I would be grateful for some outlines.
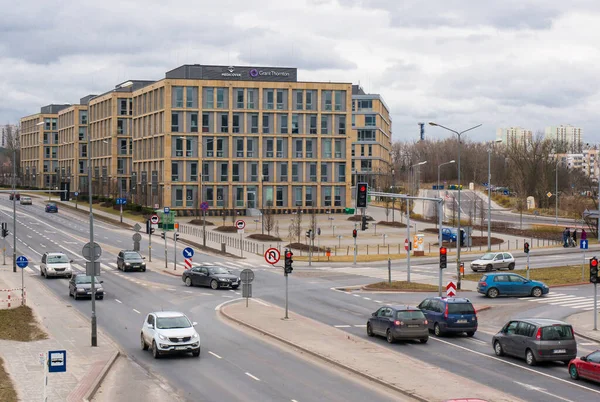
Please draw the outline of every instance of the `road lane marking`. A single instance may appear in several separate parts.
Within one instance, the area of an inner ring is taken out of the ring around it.
[[[548,392],[544,390],[546,389],[535,386],[529,384],[521,383],[517,381],[514,382],[530,390],[538,391],[539,392],[548,395],[566,402],[574,402],[574,401],[564,398],[561,397],[549,392]]]
[[[133,309],[133,311],[139,314],[141,314],[140,311],[139,311],[135,309]]]
[[[353,296],[358,297],[362,297],[358,294],[354,294]]]
[[[584,346],[588,346],[597,345],[597,343],[593,342],[588,342],[584,343],[579,343],[579,345]]]
[[[216,354],[211,351],[208,352],[208,353],[219,359],[222,359],[222,357]]]
[[[431,340],[446,344],[483,357],[493,360],[498,361],[511,366],[543,376],[564,383],[589,391],[593,392],[600,395],[600,390],[596,390],[571,381],[542,372],[502,359],[497,357],[473,350],[467,347],[460,346],[444,340],[438,338],[430,337]]]
[[[183,291],[186,293],[191,294],[194,292],[192,291]]]
[[[116,299],[115,300],[115,301],[121,304],[123,303],[119,300],[117,299]]]
[[[224,295],[221,297],[228,298],[232,298],[235,296]]]
[[[259,381],[261,380],[248,372],[245,372],[246,375],[253,379],[257,381]]]
[[[41,247],[46,248],[46,245],[42,244],[40,244]]]
[[[31,239],[33,237],[31,235],[27,235],[27,237]]]
[[[366,328],[366,324],[362,324],[358,325],[353,325],[354,327],[359,328]]]
[[[352,326],[350,325],[334,325],[335,328],[349,328]]]
[[[374,300],[375,303],[383,303],[383,302],[378,300]]]
[[[215,307],[215,311],[219,311],[222,307],[226,305],[234,302],[239,300],[243,300],[243,298],[237,298],[237,299],[226,301],[222,303],[221,303]]]
[[[367,300],[371,300],[371,299],[367,297],[363,297],[363,299]]]

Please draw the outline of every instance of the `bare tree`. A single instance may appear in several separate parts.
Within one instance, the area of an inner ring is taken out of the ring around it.
[[[234,225],[237,220],[237,212],[235,203],[234,201],[231,213],[231,221]]]
[[[264,229],[268,230],[266,231],[269,236],[271,232],[274,228],[275,224],[275,219],[273,214],[272,201],[268,200],[267,203],[266,209],[263,210],[263,221]]]
[[[385,208],[386,221],[389,221],[389,217],[391,210],[391,201],[389,197],[385,197],[383,198],[384,210]]]
[[[225,224],[227,216],[227,211],[225,203],[223,203],[223,206],[221,212],[222,222],[222,226],[225,226]]]
[[[300,243],[301,230],[302,218],[302,214],[301,209],[299,206],[297,210],[293,215],[291,225],[290,223],[289,229],[290,237],[297,237],[298,243]]]
[[[275,224],[274,233],[275,231],[275,236],[279,238],[280,236],[279,225],[279,221],[276,221]]]

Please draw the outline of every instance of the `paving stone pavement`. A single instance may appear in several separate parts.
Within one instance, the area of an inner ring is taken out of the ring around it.
[[[47,397],[49,402],[81,401],[107,364],[116,354],[118,347],[99,330],[98,337],[98,347],[90,347],[90,324],[82,315],[55,296],[43,285],[34,280],[26,278],[26,302],[34,311],[42,328],[48,335],[48,339],[34,342],[21,342],[0,340],[0,355],[4,360],[5,366],[11,377],[19,396],[19,401],[42,401],[44,390],[44,380],[43,369],[38,355],[53,350],[67,350],[67,373],[48,373]],[[0,289],[9,288],[21,288],[21,275],[3,267],[0,271]]]

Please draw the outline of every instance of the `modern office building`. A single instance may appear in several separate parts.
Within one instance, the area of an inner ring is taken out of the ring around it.
[[[351,148],[352,160],[351,165],[353,186],[358,182],[367,182],[371,188],[382,190],[392,185],[391,152],[392,143],[391,139],[392,133],[391,129],[392,125],[389,109],[380,94],[367,94],[359,85],[352,85],[352,126],[353,136]]]
[[[531,142],[533,138],[533,134],[532,130],[527,129],[520,127],[511,127],[507,128],[498,128],[496,131],[496,138],[501,141],[503,145],[509,146],[522,145],[526,144],[527,142]]]
[[[24,117],[20,120],[21,130],[20,136],[21,156],[21,171],[23,183],[28,186],[42,188],[46,188],[50,187],[54,188],[58,186],[58,181],[57,176],[59,163],[58,156],[58,113],[71,105],[65,105],[51,104],[41,108],[40,113]]]
[[[559,152],[563,152],[578,153],[582,151],[583,145],[583,134],[582,129],[571,125],[561,125],[559,126],[545,127],[545,138],[555,141],[558,147]]]
[[[165,78],[133,92],[133,176],[140,184],[134,196],[141,198],[143,204],[169,206],[173,209],[190,212],[197,208],[199,202],[206,201],[210,207],[209,213],[236,209],[248,213],[271,205],[276,213],[290,213],[296,209],[340,212],[350,204],[350,175],[352,134],[346,124],[352,118],[351,105],[352,86],[348,83],[298,82],[296,68],[184,65],[166,73]]]

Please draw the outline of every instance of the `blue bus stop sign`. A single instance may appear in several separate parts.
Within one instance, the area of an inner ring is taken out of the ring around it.
[[[48,351],[48,372],[52,373],[55,372],[66,372],[66,350],[57,350],[53,351]]]
[[[20,268],[26,268],[28,265],[28,261],[26,257],[21,255],[22,256],[18,256],[16,260],[16,265]]]

